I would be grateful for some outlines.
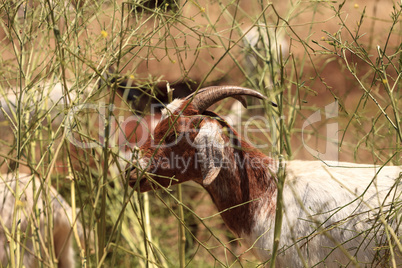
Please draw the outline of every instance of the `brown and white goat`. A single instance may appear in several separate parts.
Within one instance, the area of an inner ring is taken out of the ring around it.
[[[70,268],[74,267],[74,252],[72,244],[73,226],[77,224],[78,232],[82,243],[82,227],[79,221],[72,220],[72,209],[53,187],[41,186],[39,179],[27,174],[20,174],[17,181],[14,175],[0,175],[0,266],[5,267],[9,264],[13,263],[10,250],[15,251],[18,246],[22,259],[15,257],[15,263],[16,267],[39,267],[42,265],[53,267],[55,263],[60,268]],[[10,240],[15,240],[15,249],[10,249]],[[46,233],[51,224],[53,227],[52,234]],[[19,184],[18,199],[16,189],[17,183]],[[50,207],[47,206],[46,199],[50,200]],[[48,219],[53,219],[51,223]],[[18,235],[21,239],[16,239]],[[52,256],[56,257],[52,261]],[[50,218],[49,213],[53,216]]]
[[[238,87],[212,87],[199,90],[197,95],[175,100],[162,112],[162,118],[156,127],[155,132],[140,149],[139,158],[134,160],[134,164],[128,167],[130,185],[142,192],[192,180],[203,186],[210,194],[219,211],[224,211],[221,215],[226,224],[255,254],[262,262],[271,259],[274,231],[275,214],[277,201],[277,163],[247,143],[223,120],[216,113],[205,110],[214,103],[226,97],[234,97],[244,103],[243,95],[249,95],[262,99],[266,97],[255,91]],[[345,163],[325,163],[317,161],[291,161],[286,164],[286,178],[283,193],[284,218],[280,240],[280,250],[277,260],[278,267],[326,266],[331,267],[360,263],[376,265],[379,260],[383,261],[385,249],[378,246],[388,243],[383,229],[391,230],[401,218],[393,212],[390,202],[401,197],[401,167],[391,166],[378,167]],[[398,243],[393,235],[389,243]],[[398,232],[393,229],[390,233]]]

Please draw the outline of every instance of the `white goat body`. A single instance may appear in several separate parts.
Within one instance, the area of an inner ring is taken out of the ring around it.
[[[52,124],[59,125],[61,122],[61,117],[57,117],[64,105],[69,102],[64,94],[63,84],[57,82],[50,82],[39,84],[36,88],[24,89],[21,100],[21,110],[23,114],[25,113],[29,114],[29,117],[38,116],[42,116],[46,113],[51,112],[52,121],[58,119]],[[17,119],[15,117],[19,94],[16,89],[9,89],[6,94],[2,95],[0,98],[0,121],[4,121],[7,117],[13,122]],[[73,101],[76,97],[76,93],[70,91],[69,96]],[[70,84],[67,88],[71,88]]]
[[[284,213],[280,243],[280,252],[277,258],[278,267],[297,267],[317,265],[321,266],[336,267],[343,265],[353,264],[352,259],[362,265],[376,266],[384,255],[384,250],[380,246],[388,246],[388,242],[384,232],[384,228],[395,228],[401,217],[391,210],[390,201],[401,199],[401,180],[397,181],[396,178],[401,178],[402,167],[391,166],[379,167],[338,162],[300,161],[291,161],[286,164],[286,178],[283,193],[283,199]],[[274,234],[274,216],[271,210],[266,209],[269,203],[276,203],[276,193],[272,196],[263,195],[255,214],[250,233],[240,235],[260,260],[267,260],[271,257]],[[401,264],[400,255],[397,263]],[[390,240],[395,241],[395,237]]]
[[[18,182],[13,175],[1,175],[0,189],[0,263],[4,266],[11,263],[10,256],[10,240],[15,239],[12,235],[12,230],[13,218],[15,217],[16,228],[15,235],[20,235],[19,250],[23,255],[23,259],[19,266],[32,267],[40,267],[42,263],[54,263],[50,259],[51,254],[50,249],[54,252],[59,268],[70,268],[74,267],[74,253],[71,238],[73,235],[72,225],[76,224],[82,239],[82,227],[78,221],[72,221],[72,209],[68,204],[57,192],[53,187],[41,186],[39,179],[27,174],[19,174]],[[52,234],[46,233],[49,224],[53,224]],[[17,181],[19,185],[19,196],[16,201],[16,187]],[[49,213],[52,213],[52,222],[48,221]],[[45,199],[50,200],[51,207],[47,207],[47,203]],[[34,254],[40,252],[40,257]],[[42,249],[38,251],[38,245]],[[15,260],[17,264],[19,260]]]

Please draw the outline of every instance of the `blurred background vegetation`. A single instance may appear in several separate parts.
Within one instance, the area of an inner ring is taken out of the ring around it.
[[[229,84],[249,87],[262,92],[279,105],[277,109],[250,99],[248,111],[242,110],[231,100],[225,100],[211,109],[233,120],[235,127],[255,144],[262,145],[261,151],[275,158],[283,156],[287,159],[313,159],[324,156],[329,145],[335,146],[337,160],[363,163],[401,165],[401,108],[402,44],[401,2],[388,0],[307,1],[145,0],[112,1],[60,0],[1,0],[0,5],[0,120],[0,173],[24,172],[37,174],[42,178],[51,178],[52,183],[77,211],[77,216],[84,226],[85,246],[76,250],[77,266],[136,267],[179,267],[182,259],[187,267],[254,267],[260,264],[225,227],[208,195],[200,186],[193,183],[184,184],[179,192],[175,186],[171,190],[139,194],[129,187],[124,170],[131,151],[157,122],[159,108],[151,111],[151,104],[161,107],[168,103],[167,91],[172,88],[174,97],[182,97],[200,87]],[[337,117],[326,118],[325,107],[336,101]],[[322,118],[317,122],[303,125],[317,110]],[[337,136],[327,132],[327,125],[337,123]],[[179,226],[185,226],[185,240],[179,236]],[[150,115],[157,116],[152,122]],[[313,155],[312,150],[322,155]]]

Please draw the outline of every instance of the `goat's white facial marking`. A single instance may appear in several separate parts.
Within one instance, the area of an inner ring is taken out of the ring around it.
[[[203,125],[195,139],[194,144],[197,148],[197,154],[201,162],[202,162],[201,167],[203,179],[203,186],[209,186],[214,180],[218,175],[221,169],[222,164],[224,157],[224,141],[222,137],[222,133],[220,128],[216,122],[207,121]]]
[[[162,109],[162,115],[160,121],[164,120],[165,119],[171,114],[172,114],[179,109],[182,105],[184,101],[183,99],[176,99],[171,102],[171,103],[166,106],[166,108]]]

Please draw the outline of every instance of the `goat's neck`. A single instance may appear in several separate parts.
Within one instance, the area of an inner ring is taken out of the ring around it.
[[[211,196],[219,211],[224,211],[221,215],[227,226],[235,233],[239,236],[242,234],[249,234],[256,223],[257,219],[266,215],[271,215],[275,213],[276,202],[274,197],[276,196],[276,184],[274,179],[275,173],[273,165],[274,161],[250,146],[243,141],[241,148],[247,148],[242,150],[231,148],[226,148],[225,156],[230,156],[227,166],[223,168],[213,183],[207,189]]]

